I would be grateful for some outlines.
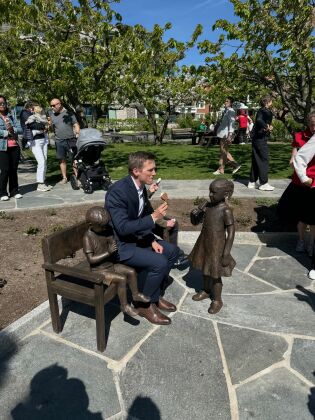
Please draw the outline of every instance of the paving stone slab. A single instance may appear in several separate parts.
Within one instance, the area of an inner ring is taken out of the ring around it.
[[[120,412],[121,409],[111,371],[107,367],[106,363],[102,360],[60,343],[41,334],[34,336],[30,336],[13,356],[5,361],[8,367],[1,392],[0,419],[4,420],[49,419],[74,419],[82,420],[90,419],[100,420]],[[0,361],[0,370],[2,370]]]
[[[107,346],[104,355],[115,360],[120,360],[152,329],[152,325],[144,319],[139,317],[133,318],[124,315],[120,310],[119,306],[110,304],[105,306],[105,332],[107,339]],[[84,348],[97,352],[96,341],[96,325],[94,308],[79,303],[71,302],[64,311],[67,315],[62,332],[55,335],[61,337]],[[49,324],[43,329],[54,334],[51,324]]]
[[[256,279],[248,274],[235,269],[231,277],[224,277],[223,280],[224,294],[250,294],[271,292],[278,289],[274,287]],[[202,277],[202,273],[198,270],[192,269],[188,269],[182,272],[178,271],[176,274],[176,279],[183,285],[190,288],[192,292],[201,290],[203,284]]]
[[[121,386],[127,413],[137,419],[179,419],[183,420],[200,419],[230,419],[230,410],[228,394],[222,364],[214,330],[212,323],[201,319],[190,317],[177,313],[173,318],[172,325],[165,327],[160,327],[141,347],[135,356],[127,365],[120,378]]]
[[[43,206],[43,199],[44,201],[45,206],[62,205],[64,202],[61,198],[57,197],[46,197],[45,195],[44,199],[40,197],[23,196],[23,199],[18,200],[17,204],[17,208],[22,209],[41,207]]]
[[[315,385],[315,341],[311,340],[295,339],[293,345],[291,356],[291,366],[300,373],[307,379]]]
[[[264,260],[257,260],[253,265],[249,271],[249,273],[254,275],[282,289],[292,289],[299,285],[306,287],[311,284],[311,280],[307,277],[308,271],[304,266],[295,259],[291,257],[286,258],[279,258]]]
[[[222,324],[218,324],[220,335],[232,382],[234,384],[238,383],[279,361],[283,360],[283,356],[289,345],[284,338],[266,333],[263,333],[251,330]]]
[[[309,387],[308,387],[294,375],[284,368],[280,368],[251,382],[244,385],[237,389],[237,395],[239,407],[239,420],[248,420],[257,419],[264,420],[289,419],[310,420],[314,418],[311,412],[315,407],[311,399]]]
[[[259,252],[258,257],[262,258],[275,257],[273,256],[285,257],[289,256],[296,257],[307,256],[306,254],[297,252],[295,250],[296,242],[296,238],[292,238],[292,240],[290,241],[286,240],[286,242],[281,244],[275,244],[271,246],[262,246]]]
[[[223,295],[224,306],[218,314],[211,316],[211,319],[228,323],[236,326],[240,326],[258,329],[265,331],[294,334],[301,335],[314,336],[314,326],[313,311],[309,303],[299,300],[290,292],[279,293],[263,295],[265,294],[244,296],[230,295]],[[190,294],[185,299],[181,307],[182,311],[205,317],[210,317],[207,311],[209,305],[209,301],[196,302],[192,301]]]
[[[234,245],[233,245],[231,253],[236,262],[236,266],[239,270],[243,271],[249,264],[254,256],[256,255],[258,248],[258,246],[245,244],[236,244]]]

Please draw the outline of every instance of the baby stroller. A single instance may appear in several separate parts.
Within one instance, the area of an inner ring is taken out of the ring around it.
[[[102,139],[102,135],[99,130],[90,128],[80,130],[80,135],[77,141],[77,151],[73,157],[74,166],[77,168],[77,176],[74,174],[71,175],[70,180],[71,185],[74,190],[78,190],[81,187],[86,194],[90,194],[99,187],[106,191],[112,183],[111,179],[103,161],[100,159],[102,150],[103,151],[107,143]]]

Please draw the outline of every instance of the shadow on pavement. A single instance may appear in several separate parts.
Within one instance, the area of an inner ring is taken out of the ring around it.
[[[127,416],[127,420],[148,420],[146,419],[155,420],[161,420],[160,410],[156,405],[149,397],[137,396],[133,402],[128,412]]]
[[[60,316],[62,329],[63,329],[70,311],[72,312],[85,317],[95,320],[95,309],[87,305],[75,302],[62,298],[62,311]],[[119,299],[115,298],[109,304],[104,305],[105,317],[105,336],[107,342],[110,334],[111,323],[119,314],[121,312],[118,300]],[[134,326],[139,325],[140,321],[127,315],[124,315],[124,321]]]
[[[300,285],[298,285],[297,284],[296,289],[303,293],[300,294],[296,293],[294,295],[299,301],[306,302],[310,305],[314,312],[315,312],[315,293],[307,289]]]
[[[6,332],[2,331],[0,334],[0,389],[4,386],[6,378],[6,374],[9,369],[9,360],[13,357],[17,350],[18,346],[17,347],[17,342],[14,338],[12,334],[7,334]]]
[[[24,401],[19,403],[11,412],[13,420],[23,420],[27,419],[38,420],[64,420],[68,419],[85,420],[103,420],[103,416],[100,412],[96,413],[91,413],[88,409],[89,403],[89,399],[83,382],[76,378],[68,378],[68,371],[64,367],[54,364],[38,372],[32,379],[30,385],[30,392],[28,397]]]
[[[315,387],[314,387],[310,389],[310,393],[311,392],[309,396],[308,407],[310,412],[313,416],[314,419],[315,417]],[[315,375],[315,370],[313,373],[314,377]]]

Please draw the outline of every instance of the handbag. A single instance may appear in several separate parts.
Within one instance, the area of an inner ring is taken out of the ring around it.
[[[6,138],[2,138],[1,140],[0,138],[0,151],[7,151],[7,140]]]

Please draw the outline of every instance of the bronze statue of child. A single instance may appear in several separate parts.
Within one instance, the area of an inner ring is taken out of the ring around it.
[[[89,209],[86,214],[86,222],[90,225],[83,238],[83,250],[90,265],[91,271],[101,271],[105,276],[105,284],[108,286],[113,283],[117,285],[117,292],[121,307],[122,312],[132,316],[138,315],[138,311],[130,306],[127,302],[127,296],[126,285],[128,284],[131,291],[133,300],[146,303],[150,303],[150,298],[138,292],[137,281],[137,275],[134,269],[125,265],[117,263],[117,245],[114,238],[112,229],[109,224],[110,216],[106,209],[100,206],[96,206]]]
[[[231,276],[232,271],[236,264],[230,253],[235,235],[234,219],[232,210],[227,203],[227,199],[232,196],[234,189],[234,183],[225,179],[219,179],[213,181],[210,185],[209,190],[210,204],[207,200],[196,209],[192,210],[190,216],[192,224],[196,225],[203,221],[202,229],[200,234],[189,257],[193,267],[202,271],[203,275],[203,289],[192,297],[193,300],[198,301],[211,297],[211,304],[208,310],[209,314],[214,314],[220,311],[223,305],[221,294],[223,286],[221,276]]]

